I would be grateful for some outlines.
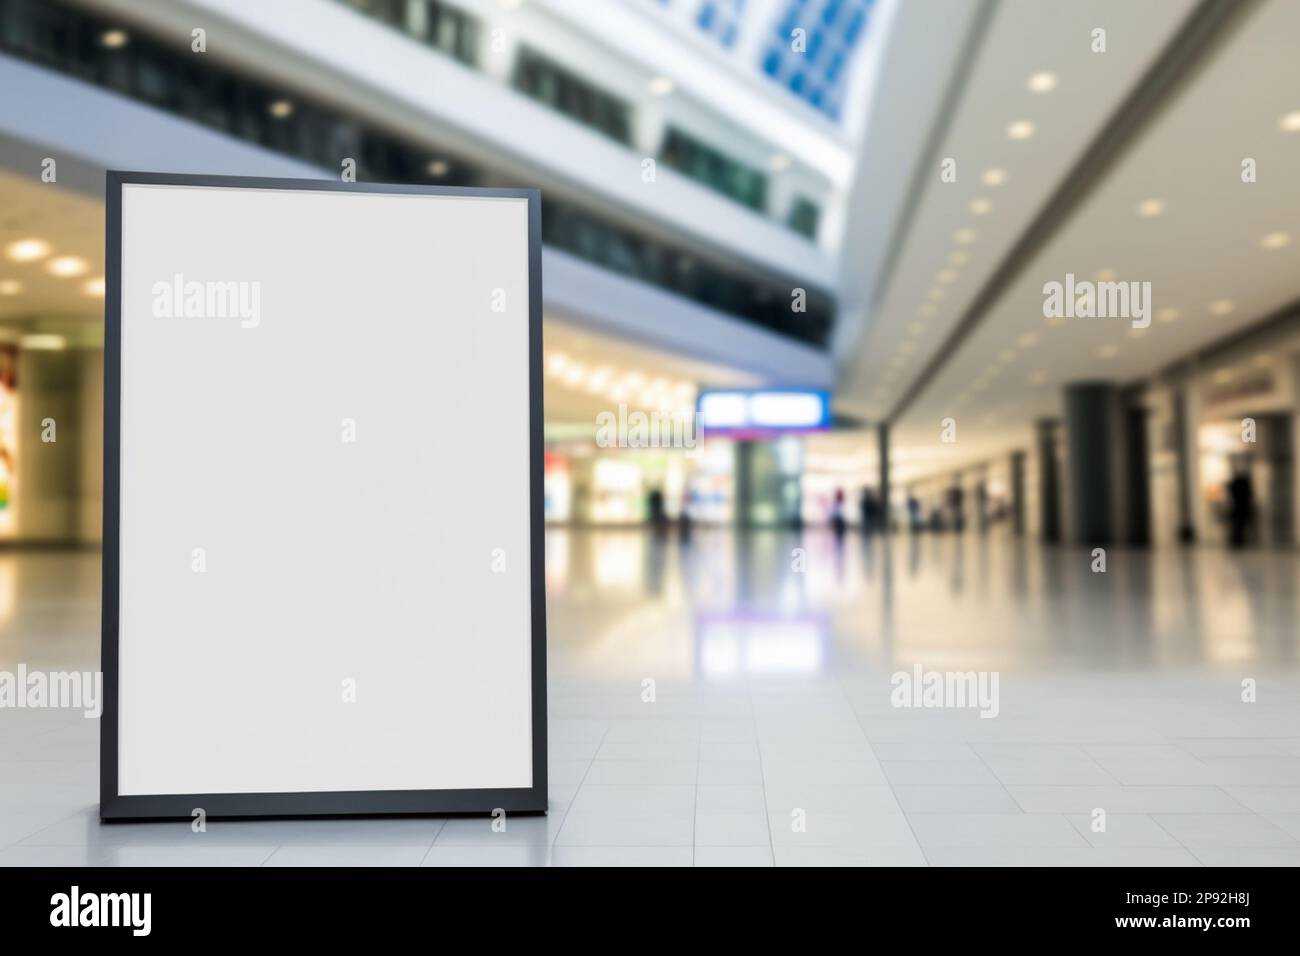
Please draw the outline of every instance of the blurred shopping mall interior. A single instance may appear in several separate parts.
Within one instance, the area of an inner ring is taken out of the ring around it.
[[[552,812],[498,840],[481,820],[237,824],[198,847],[184,825],[101,829],[96,818],[96,727],[76,714],[0,711],[0,863],[233,863],[1101,865],[1300,864],[1300,473],[1300,3],[1280,0],[293,0],[0,0],[0,667],[97,668],[104,413],[105,169],[468,185],[540,187],[543,197],[545,482]],[[898,706],[890,676],[915,669],[997,674],[998,714]],[[708,397],[776,400],[764,421],[705,417]],[[602,426],[635,414],[688,420],[661,443]],[[259,482],[258,466],[213,447],[210,465],[235,482]],[[474,469],[468,449],[444,448],[445,468]],[[339,487],[339,509],[365,500],[367,488]],[[399,350],[403,342],[360,339],[357,349]],[[791,831],[792,807],[810,813],[807,831]]]

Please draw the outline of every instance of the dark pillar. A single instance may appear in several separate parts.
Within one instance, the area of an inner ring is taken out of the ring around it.
[[[1126,530],[1128,544],[1144,547],[1151,544],[1150,469],[1147,412],[1138,397],[1126,404],[1124,412],[1125,446],[1124,466],[1125,480],[1124,497],[1127,515]]]
[[[753,506],[754,443],[749,441],[737,441],[735,445],[734,508],[735,522],[738,528],[746,530],[751,526]]]
[[[1172,427],[1178,487],[1178,538],[1181,543],[1192,543],[1195,539],[1195,525],[1193,513],[1193,499],[1186,401],[1186,385],[1180,385],[1173,394],[1173,420]]]
[[[889,426],[881,423],[878,427],[879,488],[881,506],[882,522],[881,530],[885,533],[889,533],[892,525],[891,496],[889,477],[890,464],[889,459]]]
[[[1023,536],[1025,531],[1025,453],[1021,451],[1011,452],[1010,471],[1010,487],[1011,501],[1010,506],[1012,531],[1017,536]]]
[[[1060,513],[1060,479],[1057,460],[1057,422],[1052,419],[1042,419],[1037,422],[1037,453],[1038,457],[1040,525],[1042,540],[1046,543],[1060,543],[1062,539]]]
[[[1115,539],[1114,516],[1113,460],[1118,438],[1115,425],[1116,391],[1111,383],[1078,383],[1065,387],[1065,421],[1073,539],[1083,545],[1107,545]]]
[[[1258,439],[1263,458],[1266,486],[1263,490],[1267,503],[1267,526],[1256,529],[1261,543],[1277,546],[1290,546],[1294,539],[1293,494],[1292,427],[1291,415],[1278,413],[1260,416],[1258,420]]]

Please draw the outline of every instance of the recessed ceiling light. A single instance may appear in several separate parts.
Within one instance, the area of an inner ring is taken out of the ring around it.
[[[955,232],[953,238],[959,244],[967,245],[974,242],[976,238],[976,232],[969,228],[962,228]]]
[[[1212,314],[1221,316],[1231,313],[1235,307],[1234,303],[1228,299],[1224,298],[1213,301],[1210,305],[1209,310]]]
[[[1096,281],[1106,282],[1113,281],[1117,278],[1117,274],[1115,270],[1110,268],[1101,268],[1095,274]]]
[[[947,257],[950,264],[959,266],[965,264],[969,259],[969,253],[963,250],[955,250]]]
[[[1148,328],[1144,327],[1131,327],[1127,334],[1132,338],[1140,338],[1146,335]]]
[[[129,36],[125,31],[118,29],[111,29],[101,34],[100,39],[101,45],[109,49],[118,49],[125,46],[129,41]]]
[[[1019,120],[1010,124],[1007,128],[1006,133],[1008,137],[1014,140],[1024,140],[1032,137],[1035,131],[1035,127],[1033,123],[1027,120]]]
[[[84,259],[74,256],[62,256],[51,260],[47,265],[47,271],[56,276],[63,278],[69,278],[83,275],[88,269],[88,264]]]
[[[558,375],[564,371],[568,364],[568,357],[562,353],[555,352],[550,354],[547,360],[547,367],[549,372],[554,375]]]
[[[918,314],[924,317],[933,317],[936,313],[934,306],[926,304],[918,308]]]
[[[950,284],[958,277],[958,273],[954,270],[950,269],[945,269],[939,271],[936,275],[936,280],[941,283],[946,284]]]
[[[1007,179],[1007,173],[1004,169],[998,168],[992,168],[985,171],[982,177],[983,184],[992,187],[996,187],[1005,183]]]
[[[0,280],[0,295],[11,296],[21,293],[22,289],[22,285],[19,281],[10,279]]]
[[[986,198],[978,197],[971,201],[968,208],[973,215],[983,215],[992,210],[992,202]]]
[[[33,238],[26,238],[10,243],[6,248],[6,256],[14,261],[25,262],[37,260],[49,254],[51,248],[49,244],[42,240]]]
[[[1253,360],[1255,365],[1262,367],[1268,367],[1274,364],[1273,356],[1267,353],[1258,353]]]
[[[1139,203],[1137,207],[1137,212],[1139,216],[1146,218],[1150,218],[1158,216],[1164,211],[1165,206],[1162,200],[1155,198],[1150,198]]]
[[[1063,315],[1054,315],[1046,318],[1046,324],[1051,327],[1059,327],[1064,326],[1066,320]]]
[[[935,301],[941,300],[945,295],[945,291],[940,288],[931,288],[927,293],[927,297],[932,300]]]
[[[1057,76],[1053,73],[1046,71],[1040,71],[1033,74],[1028,78],[1027,86],[1030,91],[1037,93],[1044,93],[1049,92],[1055,88],[1057,84]]]
[[[769,169],[775,173],[779,173],[788,169],[792,163],[791,157],[783,153],[776,153],[769,157],[768,162]]]
[[[96,297],[103,297],[105,290],[105,281],[102,276],[88,280],[83,286],[83,291],[87,296]]]
[[[1109,344],[1099,347],[1096,354],[1099,358],[1106,359],[1114,358],[1119,352],[1119,346],[1112,344]]]
[[[1033,346],[1038,342],[1039,338],[1038,334],[1033,332],[1026,332],[1018,337],[1017,344],[1023,348],[1028,348]]]
[[[1233,369],[1225,368],[1216,371],[1213,377],[1215,382],[1222,384],[1232,381],[1234,374]]]
[[[664,97],[669,95],[674,91],[675,87],[674,83],[669,77],[663,76],[655,76],[649,80],[647,87],[651,94],[658,97]]]
[[[1047,373],[1042,370],[1037,370],[1028,377],[1028,383],[1031,385],[1041,385],[1046,383],[1047,379]]]
[[[268,106],[268,112],[273,118],[280,119],[285,119],[292,115],[294,111],[294,104],[290,101],[286,99],[278,99],[271,102]]]
[[[926,326],[925,323],[918,321],[913,321],[908,327],[909,334],[917,336],[921,335],[925,330]]]
[[[1300,110],[1286,113],[1280,118],[1278,124],[1281,129],[1286,132],[1300,132]]]
[[[1005,363],[1009,363],[1015,360],[1016,354],[1012,349],[1005,349],[999,352],[998,357],[999,361]]]
[[[1261,238],[1259,244],[1263,249],[1271,251],[1280,249],[1290,244],[1291,238],[1287,232],[1280,231],[1276,231],[1267,234]]]
[[[1166,307],[1159,310],[1156,315],[1157,320],[1163,322],[1172,322],[1177,320],[1181,315],[1181,311],[1175,307]]]
[[[426,169],[428,174],[436,178],[440,178],[446,175],[450,169],[450,164],[445,159],[434,159],[428,162]]]

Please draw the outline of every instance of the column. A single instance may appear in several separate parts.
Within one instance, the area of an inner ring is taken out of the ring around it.
[[[882,520],[882,532],[888,534],[892,529],[892,518],[890,478],[889,441],[889,425],[881,423],[878,427],[879,490]]]
[[[1067,385],[1065,389],[1065,422],[1067,446],[1067,465],[1070,487],[1070,510],[1074,540],[1082,545],[1106,545],[1115,540],[1114,504],[1117,498],[1113,484],[1115,471],[1113,463],[1119,437],[1115,426],[1116,390],[1112,383],[1087,382]]]
[[[1062,539],[1060,513],[1060,482],[1057,459],[1057,421],[1053,419],[1042,419],[1036,423],[1039,487],[1040,524],[1042,540],[1046,543],[1060,543]]]

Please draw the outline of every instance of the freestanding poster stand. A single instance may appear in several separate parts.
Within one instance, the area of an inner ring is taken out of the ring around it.
[[[538,192],[112,172],[107,181],[105,472],[102,663],[106,690],[101,735],[101,817],[107,819],[290,815],[545,811],[547,794],[542,479],[540,196]]]

